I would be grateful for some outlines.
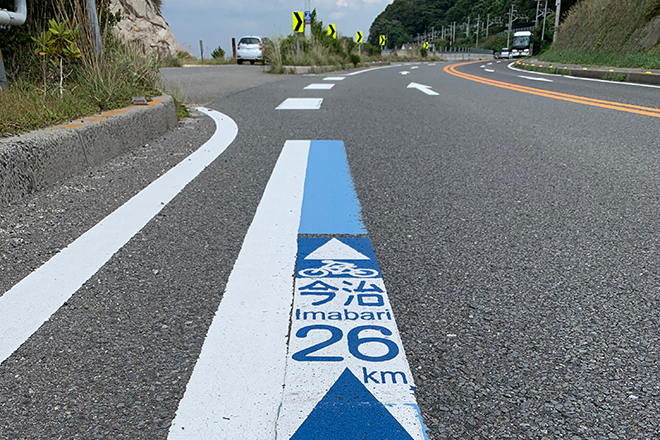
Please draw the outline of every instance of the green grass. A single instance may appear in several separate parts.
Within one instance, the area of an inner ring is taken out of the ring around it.
[[[567,64],[620,67],[652,69],[660,69],[660,54],[655,54],[643,52],[622,53],[594,52],[581,52],[574,49],[556,50],[551,50],[539,56],[539,60],[550,62],[559,62]]]
[[[64,84],[64,93],[60,97],[54,72],[46,70],[43,78],[10,83],[10,89],[0,92],[0,137],[46,127],[102,111],[124,107],[132,104],[132,96],[156,96],[161,94],[157,57],[145,55],[140,47],[118,43],[109,47],[105,56],[91,62],[83,60],[77,64],[70,66],[69,75]],[[185,111],[180,107],[177,114],[184,115]]]
[[[544,61],[584,65],[655,69],[660,69],[660,17],[660,0],[583,0],[572,8],[560,27],[557,40],[548,51],[538,58]]]

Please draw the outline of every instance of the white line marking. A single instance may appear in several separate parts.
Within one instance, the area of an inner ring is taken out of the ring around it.
[[[344,77],[326,77],[322,79],[325,81],[342,81],[346,78]]]
[[[496,72],[492,69],[484,69],[485,72],[493,73]]]
[[[238,132],[238,126],[227,116],[218,112],[201,108],[199,110],[211,117],[216,122],[216,130],[213,136],[200,148],[128,201],[48,261],[17,284],[0,298],[0,363],[5,360],[35,332],[90,278],[119,250],[175,197],[181,190],[197,176],[232,143]]]
[[[429,64],[427,65],[431,67],[431,66],[435,66],[438,64],[434,63]]]
[[[406,87],[409,89],[415,89],[419,90],[428,95],[433,96],[439,95],[438,93],[432,90],[429,89],[432,87],[412,82]]]
[[[303,89],[307,90],[328,90],[332,89],[335,85],[336,84],[321,84],[316,83],[308,85]]]
[[[316,110],[320,109],[322,104],[323,100],[322,98],[288,98],[277,107],[276,110]]]
[[[402,65],[400,64],[392,64],[394,65],[383,66],[371,68],[364,70],[359,71],[350,73],[345,76],[352,76],[360,74],[377,70],[390,68],[393,67],[399,67]]]
[[[623,85],[640,87],[653,88],[660,89],[660,86],[647,84],[642,84],[626,82],[613,81],[597,79],[590,78],[576,77],[568,75],[562,75],[568,79],[587,81],[598,82],[613,84],[618,84]]]
[[[484,68],[487,66],[485,65],[481,65],[480,68]]]
[[[660,88],[660,86],[647,84],[642,84],[626,82],[614,81],[598,79],[590,78],[577,77],[569,75],[555,74],[540,72],[529,71],[513,67],[514,62],[506,66],[513,71],[523,72],[538,75],[548,76],[561,77],[574,80],[578,80],[596,82],[612,84],[632,86],[640,87],[653,88]]]
[[[290,315],[293,299],[293,279],[297,247],[297,239],[310,141],[287,141],[269,181],[230,277],[224,295],[203,346],[202,351],[170,429],[169,439],[274,439],[278,413],[282,398],[286,362]]]
[[[550,82],[554,82],[554,81],[549,79],[543,78],[526,76],[522,75],[518,75],[519,78],[521,78],[534,81]]]
[[[493,64],[492,62],[486,64],[489,65],[489,66]]]
[[[401,71],[400,74],[406,76],[404,75],[408,75],[412,72],[406,71]]]
[[[418,66],[414,66],[410,68],[412,69],[410,70],[419,69],[419,67]]]

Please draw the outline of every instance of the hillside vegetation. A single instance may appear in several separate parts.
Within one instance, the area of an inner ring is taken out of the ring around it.
[[[475,27],[479,16],[481,26],[489,15],[490,20],[489,32],[490,40],[484,40],[485,32],[481,32],[480,47],[499,50],[502,46],[501,32],[508,27],[509,9],[512,4],[516,12],[512,28],[534,26],[538,0],[396,0],[392,4],[388,5],[382,13],[377,16],[370,28],[369,42],[373,45],[378,45],[378,35],[387,35],[390,48],[413,42],[414,36],[435,30],[437,36],[443,27],[455,23],[457,27],[456,44],[474,46],[476,42]],[[554,23],[554,12],[546,18],[546,40],[551,40]],[[562,16],[576,4],[579,0],[562,0]],[[465,34],[467,21],[472,25],[470,35]],[[547,5],[551,11],[554,7],[555,1],[549,0]],[[540,9],[544,9],[545,1],[541,0]],[[541,30],[539,25],[538,37],[540,41]],[[506,36],[502,40],[506,42]]]
[[[542,58],[547,61],[630,67],[660,68],[660,0],[583,0],[572,9],[561,25],[557,40],[552,47]]]

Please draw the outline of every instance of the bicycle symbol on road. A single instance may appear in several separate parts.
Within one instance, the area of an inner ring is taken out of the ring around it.
[[[299,275],[303,277],[320,278],[331,275],[336,276],[343,276],[363,278],[376,277],[380,273],[376,270],[364,268],[358,268],[356,264],[336,261],[332,260],[322,260],[323,266],[316,268],[311,268],[300,270]]]

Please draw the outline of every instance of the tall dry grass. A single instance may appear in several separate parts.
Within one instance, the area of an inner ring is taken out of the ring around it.
[[[45,23],[51,18],[67,22],[80,27],[80,37],[77,43],[81,51],[81,59],[71,61],[67,66],[67,76],[64,93],[60,97],[56,90],[55,73],[45,58],[35,55],[33,43],[28,42],[14,58],[13,79],[10,89],[0,93],[0,136],[47,126],[104,110],[130,105],[132,96],[151,96],[160,94],[161,79],[158,71],[159,61],[157,54],[149,52],[141,45],[122,42],[113,34],[112,27],[116,17],[108,13],[109,0],[96,0],[103,48],[102,53],[97,53],[89,20],[86,0],[54,0],[50,9],[34,9],[33,13],[42,13],[43,17],[32,19],[30,33],[36,36],[45,29],[39,29],[38,23]]]
[[[559,29],[557,40],[552,47],[552,52],[569,51],[586,54],[609,54],[626,55],[632,53],[652,50],[658,46],[658,41],[649,43],[645,41],[653,26],[653,18],[660,14],[660,1],[656,0],[583,0],[573,7]]]

